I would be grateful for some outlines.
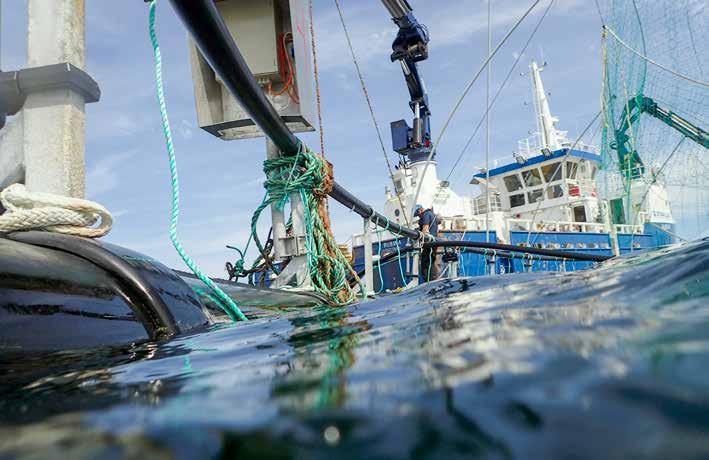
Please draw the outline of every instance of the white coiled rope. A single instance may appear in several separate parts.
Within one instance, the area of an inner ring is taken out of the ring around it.
[[[104,236],[110,231],[113,220],[112,216],[108,210],[99,204],[92,201],[47,193],[35,192],[28,191],[23,184],[13,184],[0,192],[0,200],[6,209],[5,213],[0,216],[0,232],[10,232],[28,230],[41,230],[92,238]]]

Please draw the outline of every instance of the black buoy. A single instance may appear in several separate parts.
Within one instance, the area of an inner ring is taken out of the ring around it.
[[[211,322],[200,297],[172,270],[152,258],[122,247],[85,238],[46,232],[31,231],[11,233],[0,238],[0,349],[41,350],[61,350],[123,344],[146,340],[158,340],[206,326]]]

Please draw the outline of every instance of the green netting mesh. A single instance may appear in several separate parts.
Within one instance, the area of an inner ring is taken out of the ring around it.
[[[605,74],[603,91],[604,123],[602,142],[603,165],[607,172],[619,171],[627,189],[627,179],[651,177],[661,169],[663,179],[668,187],[689,187],[705,194],[709,180],[709,163],[707,149],[689,138],[680,143],[684,135],[659,119],[639,110],[643,102],[654,101],[660,108],[671,112],[705,131],[709,128],[709,89],[706,85],[709,68],[709,54],[706,47],[709,42],[708,2],[702,0],[602,0],[600,8],[606,25],[604,67]],[[695,211],[707,215],[707,206],[695,197]],[[619,152],[623,154],[623,143],[628,151],[624,162],[619,161]],[[681,203],[672,206],[682,207]]]

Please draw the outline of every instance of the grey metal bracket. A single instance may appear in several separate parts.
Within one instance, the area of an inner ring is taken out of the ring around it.
[[[285,237],[280,239],[282,243],[283,251],[283,257],[293,257],[302,256],[307,254],[306,239],[304,235],[299,236],[295,236]]]
[[[0,72],[0,114],[13,115],[21,109],[28,94],[36,92],[59,89],[70,89],[80,94],[86,103],[91,103],[99,101],[101,93],[98,83],[85,71],[69,63],[59,63],[50,65],[28,68],[17,71]]]

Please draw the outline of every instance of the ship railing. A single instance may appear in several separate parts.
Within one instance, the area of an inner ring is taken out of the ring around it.
[[[480,195],[472,200],[472,214],[477,216],[487,214],[486,210],[487,208],[487,199],[484,195]],[[503,211],[500,194],[496,192],[492,192],[489,194],[490,202],[490,212]]]
[[[441,220],[440,231],[486,231],[485,218],[484,214],[479,216],[469,217],[460,216],[444,217]],[[493,222],[494,221],[493,216],[488,216],[488,224],[487,228],[491,230],[494,229]]]
[[[604,223],[588,222],[556,221],[533,221],[530,219],[508,219],[509,227],[511,231],[523,231],[573,233],[603,233],[607,232],[607,227]]]
[[[615,228],[617,233],[628,234],[643,234],[644,230],[643,225],[619,224],[615,224]]]
[[[576,142],[566,139],[561,142],[561,148],[573,148],[574,150],[578,150],[598,154],[600,154],[600,149],[596,146],[579,141],[575,143]]]
[[[527,158],[533,156],[539,155],[542,151],[542,138],[539,132],[534,132],[528,137],[518,141],[518,147],[516,153],[520,154]],[[567,133],[566,131],[557,131],[557,136],[559,140],[559,144],[561,148],[573,148],[575,150],[585,151],[591,153],[600,154],[599,147],[589,144],[580,141],[576,142],[566,137]]]

